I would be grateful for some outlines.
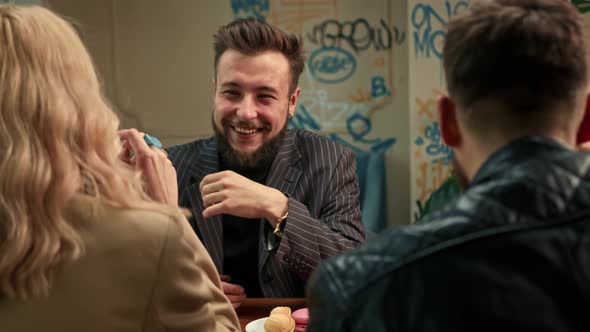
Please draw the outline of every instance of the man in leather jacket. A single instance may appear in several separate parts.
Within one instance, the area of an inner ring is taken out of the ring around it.
[[[386,231],[361,249],[326,260],[312,275],[308,290],[310,313],[309,331],[589,331],[588,310],[590,306],[590,154],[576,150],[576,133],[583,118],[588,96],[588,64],[582,17],[567,0],[489,0],[472,2],[467,13],[449,22],[444,48],[444,67],[449,95],[438,97],[437,108],[442,138],[454,150],[455,174],[465,191],[458,198],[428,216],[424,223]]]

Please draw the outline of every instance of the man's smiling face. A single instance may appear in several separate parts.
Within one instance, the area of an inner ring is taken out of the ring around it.
[[[298,95],[298,89],[289,96],[290,68],[287,58],[279,52],[267,51],[254,55],[246,55],[230,49],[222,54],[219,60],[215,84],[215,107],[213,120],[216,132],[225,138],[235,154],[250,155],[262,149],[263,146],[281,133],[287,124],[288,114],[294,111]]]

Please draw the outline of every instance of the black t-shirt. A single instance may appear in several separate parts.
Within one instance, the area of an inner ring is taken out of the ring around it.
[[[260,224],[260,219],[249,219],[225,214],[222,216],[223,230],[224,270],[224,274],[232,277],[230,283],[241,285],[245,290],[246,295],[250,298],[263,297],[259,281],[258,264],[258,251]],[[259,183],[265,183],[269,168],[265,167],[258,170],[231,170],[237,173]],[[227,170],[220,157],[220,165],[222,170]]]

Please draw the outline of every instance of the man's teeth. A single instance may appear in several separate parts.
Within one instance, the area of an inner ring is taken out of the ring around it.
[[[243,128],[235,127],[235,129],[238,133],[247,134],[251,134],[256,132],[258,130],[255,128]]]

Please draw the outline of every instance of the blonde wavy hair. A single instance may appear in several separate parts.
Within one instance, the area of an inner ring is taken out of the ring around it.
[[[84,253],[84,244],[77,229],[63,217],[64,210],[73,197],[81,193],[95,197],[114,206],[163,210],[167,208],[154,202],[147,196],[140,173],[119,159],[121,144],[117,135],[119,120],[102,96],[96,73],[89,55],[73,27],[63,19],[45,8],[34,6],[28,7],[0,4],[0,150],[2,154],[0,160],[0,297],[24,299],[45,296],[49,293],[53,273],[58,264],[72,262]]]

